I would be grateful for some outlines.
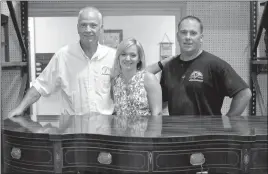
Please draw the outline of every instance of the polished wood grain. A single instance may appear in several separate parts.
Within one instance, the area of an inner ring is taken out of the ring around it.
[[[17,124],[9,120],[5,120],[2,131],[2,145],[4,149],[4,164],[6,172],[20,170],[21,172],[68,173],[131,173],[135,172],[144,173],[194,173],[202,171],[200,165],[195,166],[190,162],[190,158],[197,154],[202,153],[205,159],[202,169],[211,173],[219,174],[226,173],[240,174],[243,173],[267,173],[267,117],[234,117],[230,118],[222,117],[212,117],[182,116],[172,117],[167,116],[159,117],[149,117],[136,120],[131,124],[140,123],[141,120],[147,123],[147,128],[143,134],[130,134],[127,130],[118,134],[117,126],[113,124],[113,116],[99,116],[99,119],[91,118],[87,118],[91,115],[83,116],[65,116],[59,127],[54,127],[50,125],[43,126],[28,119],[19,118],[24,122]],[[21,155],[20,159],[15,159],[10,155],[15,148],[21,149]],[[96,125],[94,129],[90,129],[85,120],[91,120]]]

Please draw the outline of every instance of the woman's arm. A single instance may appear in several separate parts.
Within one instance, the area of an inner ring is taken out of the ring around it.
[[[144,83],[147,94],[147,96],[149,104],[150,109],[153,116],[161,115],[162,113],[162,92],[160,84],[154,74],[150,73],[151,72],[146,72],[145,74]]]
[[[168,57],[164,59],[158,62],[148,66],[147,68],[146,66],[146,71],[147,71],[153,74],[156,74],[162,70],[161,68],[165,67],[166,64],[170,61],[176,57],[177,56],[172,56]],[[160,65],[161,63],[163,67],[161,67],[159,66],[159,62],[160,62]]]

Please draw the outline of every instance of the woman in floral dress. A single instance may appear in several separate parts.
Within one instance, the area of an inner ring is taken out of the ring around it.
[[[112,89],[111,91],[115,106],[115,111],[116,115],[114,118],[114,127],[117,135],[143,136],[147,128],[148,116],[157,116],[161,115],[162,109],[162,94],[161,87],[156,77],[152,74],[144,70],[145,64],[145,60],[144,51],[141,45],[135,38],[130,38],[122,41],[119,45],[117,49],[115,63],[114,68],[112,72]]]

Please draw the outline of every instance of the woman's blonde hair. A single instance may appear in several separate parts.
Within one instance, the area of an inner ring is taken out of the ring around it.
[[[121,72],[120,62],[119,58],[122,53],[128,48],[133,45],[136,45],[138,53],[139,59],[140,60],[138,64],[137,65],[137,70],[143,70],[145,67],[145,55],[144,50],[141,44],[136,39],[132,38],[128,38],[122,41],[121,41],[117,48],[114,65],[111,74],[111,78],[112,80],[116,78]]]

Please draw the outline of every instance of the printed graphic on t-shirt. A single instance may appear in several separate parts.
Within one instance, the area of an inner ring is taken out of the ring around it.
[[[189,79],[189,81],[203,82],[203,74],[199,71],[193,71],[190,76]]]

